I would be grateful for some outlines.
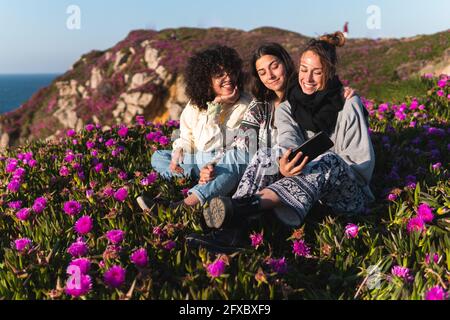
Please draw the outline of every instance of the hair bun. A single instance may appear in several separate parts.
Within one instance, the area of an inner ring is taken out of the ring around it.
[[[324,41],[336,47],[342,47],[345,45],[346,41],[346,39],[343,33],[339,31],[332,34],[326,34],[322,36],[321,36],[319,40]]]

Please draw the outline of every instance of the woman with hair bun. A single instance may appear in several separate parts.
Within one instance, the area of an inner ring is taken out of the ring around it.
[[[336,48],[345,45],[345,37],[340,31],[309,41],[301,53],[298,79],[287,88],[286,100],[275,111],[275,126],[278,131],[278,145],[284,153],[279,160],[279,170],[282,178],[256,194],[245,198],[235,199],[224,197],[215,198],[210,201],[208,210],[213,213],[212,218],[217,230],[205,236],[195,235],[187,238],[189,242],[202,245],[216,251],[231,251],[247,244],[246,226],[248,221],[255,216],[273,213],[288,226],[297,227],[302,224],[306,216],[315,203],[319,202],[332,208],[334,213],[357,214],[364,212],[365,206],[374,199],[369,187],[375,163],[375,156],[368,129],[368,112],[357,95],[345,101],[341,93],[343,86],[336,72],[338,60]],[[325,132],[335,145],[330,150],[310,162],[299,152],[290,162],[289,157],[292,151],[318,132]]]

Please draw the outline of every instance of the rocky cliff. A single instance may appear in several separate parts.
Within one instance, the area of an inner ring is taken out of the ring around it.
[[[182,72],[188,57],[194,52],[218,43],[235,47],[246,62],[254,49],[263,42],[276,41],[284,45],[295,59],[308,38],[299,34],[272,28],[262,28],[247,32],[231,29],[197,29],[183,28],[163,30],[159,32],[146,30],[133,31],[122,41],[110,49],[103,51],[93,51],[82,56],[69,71],[55,80],[50,86],[39,91],[30,100],[14,111],[0,116],[0,147],[17,146],[29,140],[58,137],[68,128],[79,130],[88,123],[100,124],[105,128],[121,123],[128,124],[138,115],[143,115],[148,119],[159,121],[178,118],[187,100]],[[432,36],[424,36],[408,39],[369,40],[365,39],[351,40],[341,51],[341,77],[363,93],[370,94],[371,87],[390,81],[407,78],[424,71],[438,73],[449,67],[448,52],[450,45],[450,32],[446,31]]]

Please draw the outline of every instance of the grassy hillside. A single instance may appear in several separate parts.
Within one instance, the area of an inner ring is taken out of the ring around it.
[[[255,223],[249,233],[249,248],[243,252],[228,256],[213,255],[203,249],[193,250],[186,247],[184,237],[189,233],[202,231],[199,211],[172,211],[161,208],[155,213],[141,212],[133,199],[144,190],[155,195],[159,193],[174,200],[182,199],[187,188],[196,182],[186,179],[162,180],[149,165],[151,156],[155,150],[168,148],[171,132],[179,124],[172,122],[162,125],[151,123],[140,117],[130,126],[117,126],[106,132],[91,124],[79,132],[69,131],[61,142],[49,143],[37,141],[5,153],[0,160],[0,297],[7,299],[379,299],[428,299],[448,296],[450,261],[450,189],[448,165],[450,161],[449,120],[450,80],[421,79],[426,90],[415,93],[416,99],[405,97],[402,104],[378,103],[365,99],[365,104],[370,113],[371,136],[376,150],[377,162],[372,186],[377,198],[363,217],[335,217],[319,211],[311,213],[300,230],[289,230],[272,218]],[[80,282],[75,282],[71,265],[80,266]]]

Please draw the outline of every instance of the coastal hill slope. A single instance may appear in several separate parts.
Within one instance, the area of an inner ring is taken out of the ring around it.
[[[246,32],[241,30],[216,28],[206,29],[184,28],[158,31],[146,30],[131,31],[127,37],[108,50],[89,52],[76,61],[71,69],[34,95],[18,109],[0,116],[0,147],[14,147],[33,140],[59,137],[68,128],[79,130],[88,123],[95,123],[107,127],[121,123],[130,124],[137,115],[143,115],[150,120],[163,122],[169,119],[177,119],[187,101],[182,73],[187,60],[193,53],[214,44],[225,44],[236,48],[245,61],[249,60],[254,49],[264,42],[278,42],[285,46],[296,62],[301,48],[310,38],[297,33],[274,28],[265,27]],[[432,35],[417,36],[412,38],[371,40],[367,39],[352,39],[338,52],[341,58],[339,74],[344,82],[357,89],[360,94],[376,100],[381,92],[392,83],[411,79],[423,73],[450,73],[450,30]]]

